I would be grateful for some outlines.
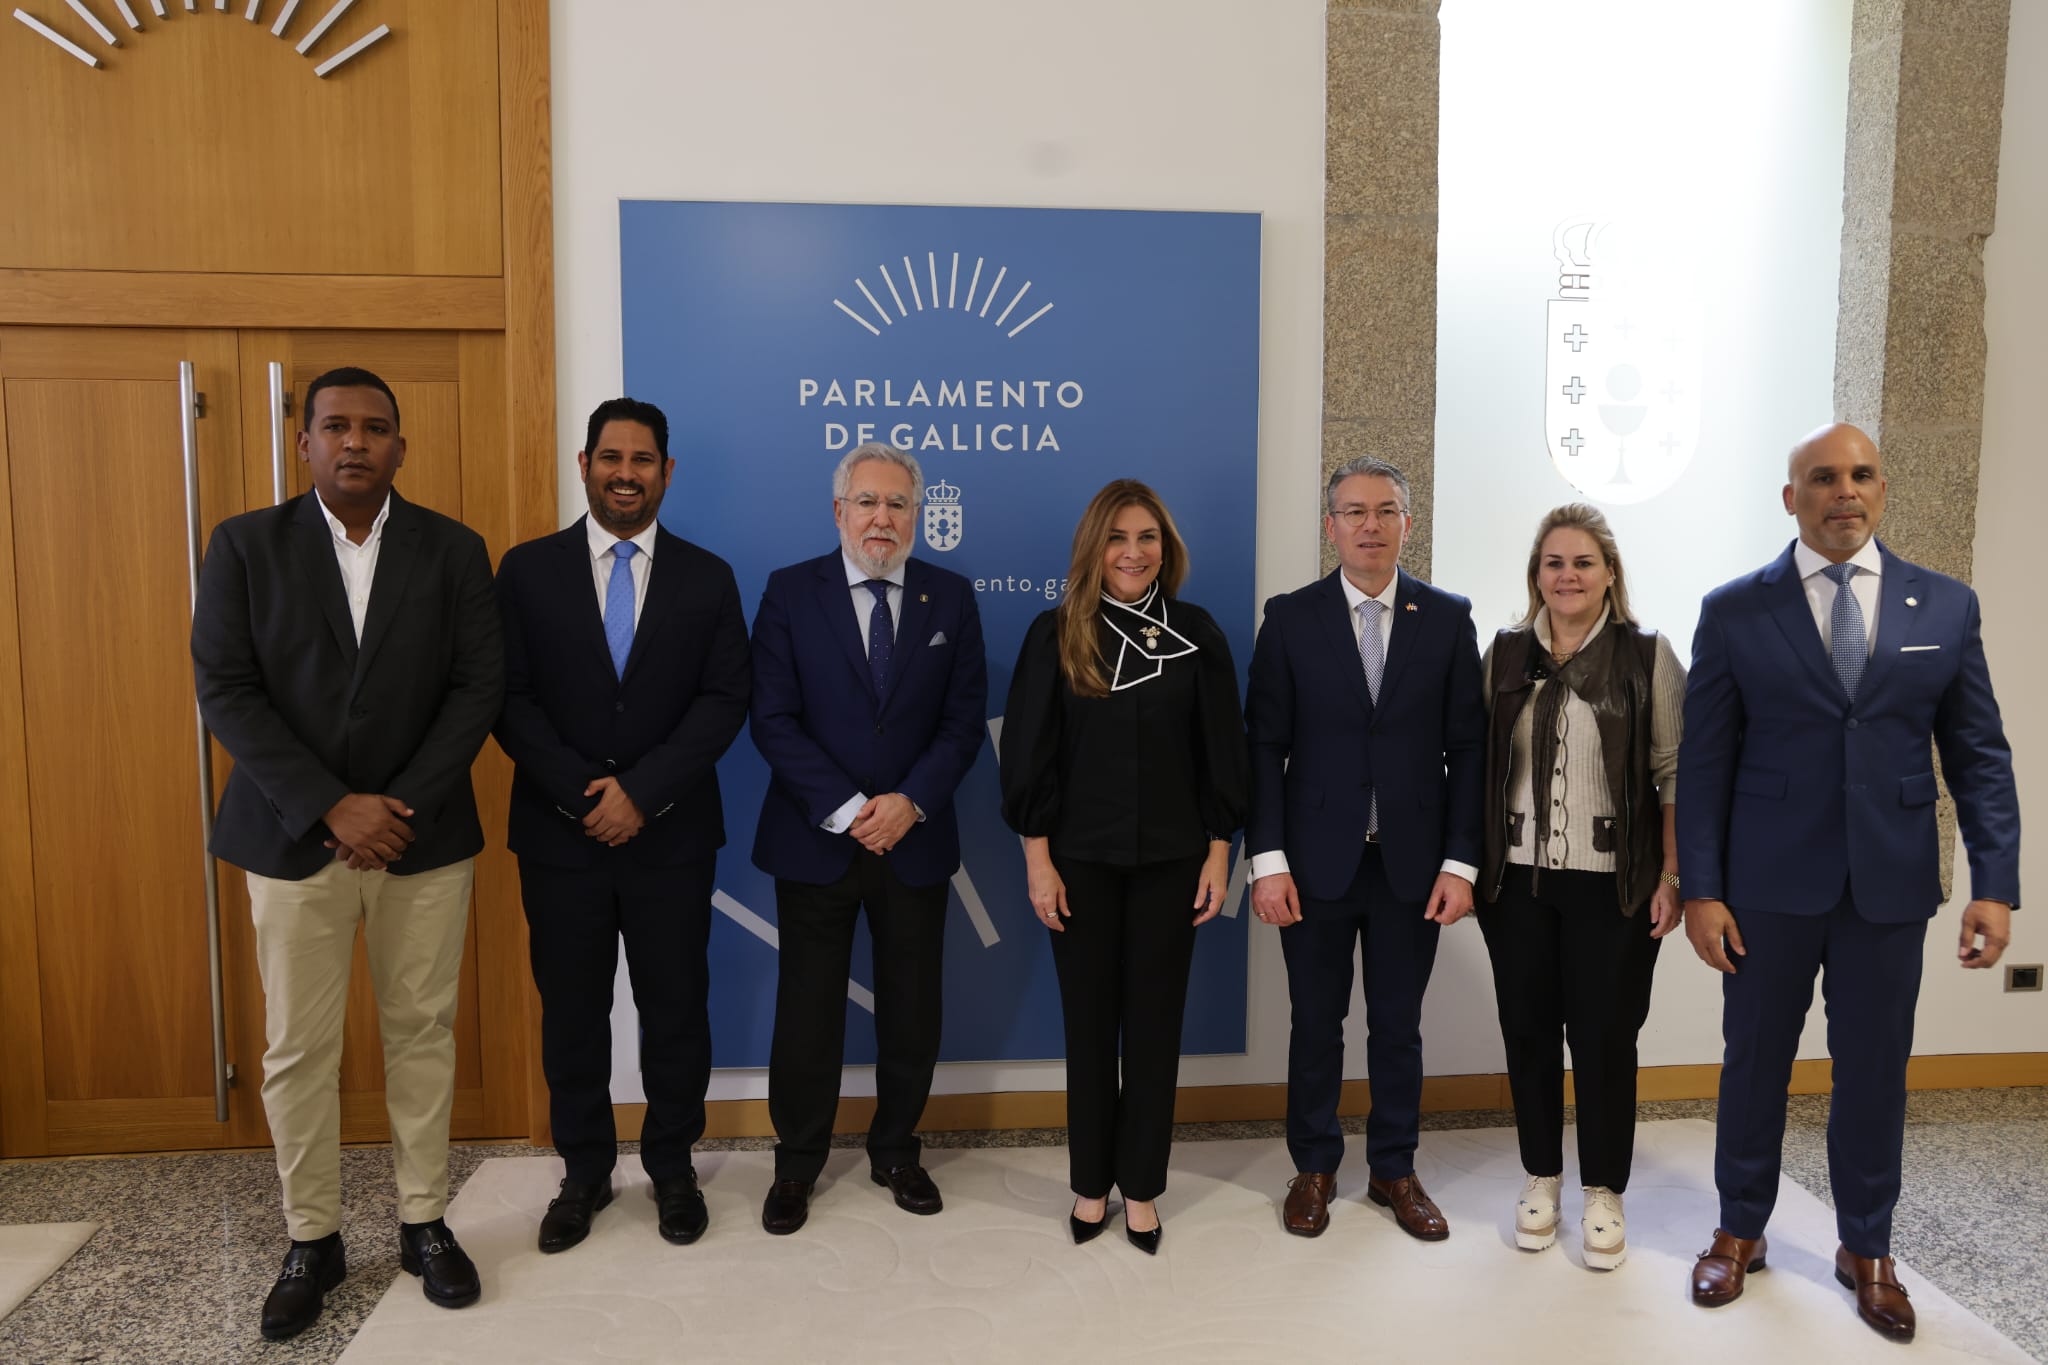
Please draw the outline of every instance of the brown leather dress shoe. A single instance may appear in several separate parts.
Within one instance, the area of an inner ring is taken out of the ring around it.
[[[1886,1337],[1903,1342],[1912,1341],[1916,1329],[1916,1313],[1909,1301],[1907,1292],[1897,1279],[1893,1259],[1889,1256],[1874,1259],[1855,1256],[1844,1246],[1838,1248],[1835,1259],[1836,1280],[1855,1293],[1858,1313],[1864,1322]]]
[[[1283,1225],[1289,1233],[1306,1237],[1318,1236],[1326,1230],[1329,1222],[1329,1204],[1334,1192],[1334,1173],[1303,1172],[1290,1181],[1283,1211]]]
[[[921,1165],[913,1164],[887,1168],[871,1167],[872,1183],[889,1188],[898,1207],[913,1214],[930,1215],[940,1212],[943,1206],[942,1197],[935,1183]]]
[[[1717,1227],[1710,1248],[1698,1254],[1691,1278],[1691,1297],[1694,1303],[1708,1307],[1719,1307],[1731,1302],[1743,1293],[1746,1274],[1766,1268],[1767,1239],[1761,1236],[1755,1239],[1738,1238]]]
[[[1417,1176],[1411,1174],[1391,1181],[1373,1178],[1368,1181],[1368,1196],[1372,1202],[1390,1208],[1398,1225],[1413,1237],[1427,1242],[1447,1239],[1450,1230],[1446,1219],[1424,1190]]]

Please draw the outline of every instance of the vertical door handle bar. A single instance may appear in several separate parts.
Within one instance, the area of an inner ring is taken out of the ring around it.
[[[228,1121],[228,1084],[218,870],[210,849],[213,832],[213,778],[210,734],[195,701],[200,816],[210,988],[216,1122]],[[195,613],[198,602],[202,523],[199,488],[197,419],[203,399],[196,389],[195,366],[188,360],[179,365],[179,375],[190,595]]]
[[[282,504],[290,494],[286,445],[288,433],[285,413],[286,396],[282,363],[273,360],[268,366],[271,435],[271,453],[273,484],[273,505]]]

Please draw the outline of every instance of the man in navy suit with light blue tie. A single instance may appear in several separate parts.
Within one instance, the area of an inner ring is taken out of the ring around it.
[[[937,1214],[942,1196],[921,1165],[916,1127],[929,1094],[941,1036],[943,936],[949,880],[961,863],[953,797],[983,743],[987,688],[983,638],[972,583],[910,556],[924,489],[914,456],[871,442],[849,451],[833,473],[833,508],[841,543],[832,553],[776,571],[767,583],[755,622],[751,737],[772,773],[757,828],[752,861],[775,878],[779,939],[777,996],[769,1081],[769,1112],[778,1137],[774,1181],[763,1207],[763,1226],[770,1234],[793,1234],[807,1219],[809,1199],[827,1155],[839,1095],[850,962],[856,918],[865,912],[873,950],[877,1104],[866,1143],[872,1177],[909,1213]]]
[[[2006,946],[2018,897],[2019,816],[2012,766],[1981,643],[1978,598],[1967,585],[1899,558],[1874,539],[1887,491],[1877,446],[1853,425],[1823,426],[1793,449],[1783,498],[1800,536],[1773,564],[1712,591],[1703,602],[1686,696],[1677,817],[1686,924],[1695,952],[1724,976],[1724,1041],[1715,1169],[1721,1224],[1692,1271],[1691,1297],[1704,1307],[1731,1303],[1768,1255],[1763,1233],[1777,1194],[1788,1083],[1816,974],[1822,974],[1834,1084],[1827,1145],[1840,1241],[1834,1268],[1868,1325],[1894,1340],[1911,1340],[1916,1319],[1890,1259],[1891,1221],[1901,1182],[1906,1077],[1927,925],[1942,900],[1932,748],[1938,751],[1969,858],[1972,897],[1962,913],[1957,957],[1964,968],[1990,968]]]
[[[1253,796],[1247,834],[1256,915],[1279,928],[1291,1002],[1286,1141],[1298,1172],[1283,1208],[1283,1227],[1302,1237],[1324,1232],[1344,1140],[1337,1114],[1343,1079],[1343,1026],[1351,1001],[1354,959],[1362,964],[1371,1106],[1367,1122],[1368,1199],[1389,1208],[1401,1229],[1426,1242],[1448,1237],[1449,1225],[1415,1173],[1423,1069],[1419,1019],[1441,928],[1470,911],[1481,848],[1486,718],[1471,602],[1397,570],[1398,557],[1412,524],[1407,478],[1393,465],[1366,456],[1338,467],[1327,480],[1324,528],[1341,561],[1335,573],[1267,603],[1250,668],[1247,708]]]

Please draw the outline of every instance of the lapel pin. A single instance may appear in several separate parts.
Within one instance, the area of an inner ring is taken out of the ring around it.
[[[1414,602],[1405,603],[1405,610],[1411,612],[1417,612],[1417,607]]]
[[[1917,598],[1911,596],[1905,598],[1905,605],[1910,607],[1917,606]]]

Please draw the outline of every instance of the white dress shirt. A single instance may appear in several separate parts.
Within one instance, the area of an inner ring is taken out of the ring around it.
[[[1832,563],[1800,539],[1794,546],[1795,564],[1824,649],[1832,656],[1832,614],[1837,585],[1822,572]],[[1846,562],[1857,567],[1848,585],[1861,609],[1867,641],[1874,645],[1880,598],[1882,558],[1873,537]]]
[[[872,590],[865,586],[874,576],[854,561],[842,548],[842,562],[845,569],[863,652],[868,650],[871,622],[876,600]],[[823,821],[822,828],[835,834],[845,832],[870,798],[864,793],[858,792]],[[904,566],[900,563],[893,572],[885,577],[890,586],[886,595],[891,616],[892,640],[900,626],[904,588]],[[916,818],[921,822],[925,816],[920,809]]]
[[[335,553],[349,607],[356,641],[360,645],[381,544],[381,535],[387,521],[391,503],[389,491],[364,540],[359,546],[350,538],[346,527],[325,505],[315,490],[316,501],[331,530]]]
[[[1399,575],[1393,574],[1379,594],[1368,594],[1354,584],[1345,573],[1339,572],[1338,580],[1346,601],[1347,612],[1355,644],[1360,641],[1363,625],[1359,607],[1368,600],[1379,602],[1383,607],[1378,620],[1382,658],[1391,663],[1389,647],[1392,634]],[[1253,855],[1250,876],[1255,881],[1267,876],[1291,871],[1283,848]],[[1476,883],[1478,869],[1473,865],[1446,858],[1439,869],[1460,877],[1470,883]],[[1297,742],[1308,743],[1309,737],[1299,736]]]
[[[638,533],[628,538],[617,537],[600,527],[594,517],[585,517],[587,538],[592,561],[593,582],[601,621],[607,605],[610,583],[616,559],[612,549],[623,539],[629,539],[638,551],[627,562],[634,588],[634,621],[636,628],[645,603],[657,533],[657,524],[652,521]]]

